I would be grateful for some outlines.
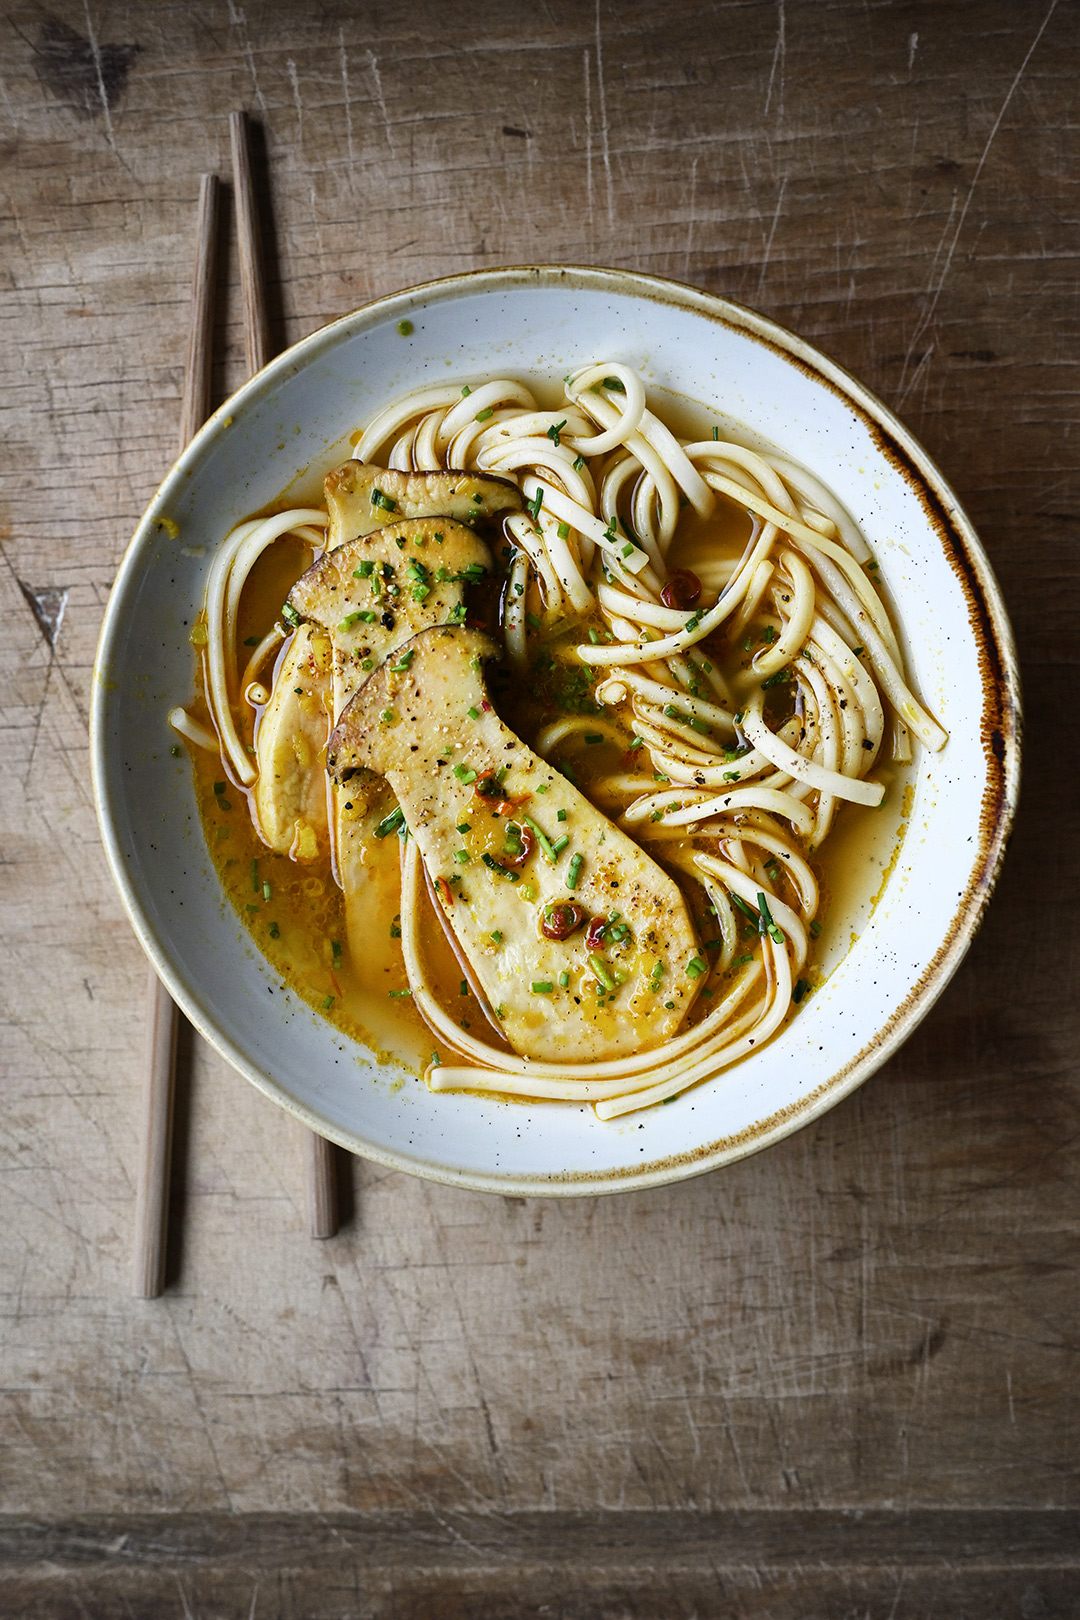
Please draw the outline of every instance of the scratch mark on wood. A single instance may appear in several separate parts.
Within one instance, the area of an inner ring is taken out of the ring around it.
[[[768,237],[765,246],[757,288],[756,297],[760,298],[764,286],[765,278],[775,234],[782,209],[787,181],[786,174],[782,179]]]
[[[290,58],[285,61],[297,116],[297,146],[302,150],[303,146],[303,107],[298,74],[295,62]]]
[[[908,53],[907,70],[909,74],[911,73],[918,47],[919,35],[916,30],[910,34],[908,41]]]
[[[594,185],[592,151],[593,132],[592,127],[591,88],[591,73],[590,50],[586,47],[583,52],[584,98],[585,104],[586,144],[586,192],[588,203],[590,234],[595,226]]]
[[[940,297],[970,205],[994,140],[1007,110],[1037,47],[1058,5],[1058,0],[1051,0],[1050,5],[1007,92],[986,140],[947,250],[940,273],[928,289],[929,301],[918,321],[910,343],[898,392],[898,403],[901,407],[914,385],[914,376],[908,384],[905,380],[909,362],[924,334],[933,320]]]
[[[614,199],[613,182],[610,157],[610,143],[606,93],[603,69],[600,8],[600,0],[596,0],[595,18],[596,72],[600,121],[601,153],[606,176],[608,221],[610,225],[614,225]]]
[[[784,115],[784,82],[786,51],[786,23],[785,0],[778,0],[777,33],[763,113],[763,118],[768,115],[772,99],[775,81],[779,78],[777,89],[777,119],[782,122]]]
[[[689,200],[686,245],[684,259],[684,276],[688,281],[690,277],[691,259],[695,221],[696,181],[697,177],[698,160],[695,156],[691,163]]]
[[[383,90],[382,82],[375,53],[369,49],[366,54],[374,85],[378,104],[382,118],[387,143],[392,155],[394,152],[394,146],[392,132]]]
[[[353,131],[349,86],[347,53],[344,34],[344,26],[339,27],[339,55],[343,95],[346,132],[346,146],[350,180],[354,179],[354,154]]]

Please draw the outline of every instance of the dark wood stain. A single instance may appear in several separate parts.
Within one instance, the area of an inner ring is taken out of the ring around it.
[[[135,43],[99,45],[78,32],[62,19],[47,14],[41,22],[34,48],[34,66],[41,84],[58,102],[68,107],[80,117],[88,119],[102,116],[117,106],[123,94],[130,69],[141,47]]]

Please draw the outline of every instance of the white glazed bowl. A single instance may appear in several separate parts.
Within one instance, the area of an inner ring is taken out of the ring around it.
[[[836,1104],[894,1053],[944,988],[971,942],[997,873],[1016,802],[1019,771],[1019,695],[1012,638],[1001,596],[975,532],[933,463],[877,399],[807,344],[749,310],[654,277],[594,269],[526,267],[457,276],[381,299],[319,331],[271,363],[212,417],[166,478],[141,522],[120,568],[105,616],[94,683],[91,736],[95,791],[105,846],[127,911],[148,955],[193,1025],[244,1075],[292,1114],[360,1155],[434,1179],[502,1193],[581,1195],[659,1184],[711,1169],[773,1143]],[[194,676],[188,629],[200,605],[211,551],[234,523],[271,502],[314,463],[321,471],[348,453],[346,436],[391,397],[422,382],[487,373],[558,376],[592,358],[619,358],[641,368],[649,384],[688,397],[814,470],[842,499],[867,534],[898,608],[914,687],[951,734],[946,750],[933,758],[920,748],[909,827],[883,897],[850,951],[781,1035],[755,1056],[664,1107],[606,1125],[577,1105],[533,1105],[429,1093],[417,1079],[394,1086],[394,1076],[283,988],[224,897],[203,841],[188,760],[171,756],[167,711],[190,698]]]

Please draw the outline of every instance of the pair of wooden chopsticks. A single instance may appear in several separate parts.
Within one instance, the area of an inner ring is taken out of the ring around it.
[[[150,976],[136,1210],[136,1234],[133,1293],[140,1298],[158,1297],[164,1288],[178,1018],[177,1007],[151,967]],[[179,445],[183,449],[209,415],[219,188],[217,175],[205,174],[201,179],[198,217],[198,246],[193,282]],[[230,120],[233,185],[238,235],[248,372],[260,370],[271,358],[264,278],[253,184],[249,130],[245,113],[234,112]],[[317,1134],[306,1130],[306,1193],[310,1235],[318,1239],[333,1236],[338,1226],[336,1168],[333,1145]]]

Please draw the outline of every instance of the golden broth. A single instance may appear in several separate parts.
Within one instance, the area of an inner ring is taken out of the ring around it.
[[[221,761],[194,748],[197,790],[207,841],[226,893],[260,949],[294,991],[348,1036],[417,1074],[435,1053],[442,1062],[454,1060],[422,1021],[410,999],[399,943],[399,837],[371,838],[364,847],[364,956],[362,971],[350,956],[345,900],[334,879],[329,852],[305,865],[268,849],[258,837],[246,792],[229,779]],[[629,701],[616,709],[595,704],[593,691],[606,672],[581,665],[572,650],[590,631],[605,635],[603,615],[546,617],[538,585],[531,578],[524,606],[542,626],[529,638],[533,667],[526,681],[493,672],[491,694],[505,721],[531,745],[542,727],[566,715],[591,715],[617,729],[618,737],[576,733],[552,750],[551,758],[607,813],[616,817],[627,801],[595,794],[595,783],[615,770],[648,778],[644,791],[664,785],[645,748],[634,749],[634,718]],[[910,801],[909,769],[889,765],[887,739],[873,776],[887,785],[886,800],[876,811],[841,805],[824,848],[809,855],[823,895],[817,918],[823,925],[803,974],[810,991],[844,958],[879,898],[899,849]],[[720,497],[707,520],[686,507],[668,557],[669,568],[708,572],[708,564],[739,559],[753,530],[750,515],[733,501]],[[310,548],[285,538],[261,556],[246,584],[240,606],[239,640],[252,646],[270,630],[293,583],[311,560]],[[441,1004],[462,1028],[498,1043],[440,926],[421,929],[426,966],[437,984]],[[722,632],[694,649],[730,675],[749,664],[760,641],[753,622],[731,643]],[[716,417],[668,396],[660,411],[681,437],[710,438]],[[703,947],[718,931],[699,888],[685,885]],[[495,630],[499,606],[490,587],[473,592],[469,618],[484,617]],[[703,1016],[717,992],[704,989],[690,1020]],[[505,539],[490,535],[497,566],[503,564]],[[744,951],[753,951],[757,930],[746,925]],[[708,843],[689,834],[679,843],[704,848]],[[797,905],[783,877],[777,892]],[[646,845],[662,861],[665,844]],[[202,701],[192,710],[206,722]]]

